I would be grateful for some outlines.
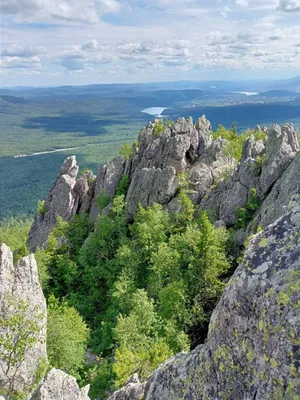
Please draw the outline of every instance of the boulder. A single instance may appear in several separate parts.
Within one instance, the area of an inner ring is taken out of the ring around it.
[[[265,230],[252,238],[241,263],[230,280],[211,318],[208,336],[205,344],[199,346],[189,353],[182,353],[174,356],[161,365],[149,378],[144,388],[143,384],[136,383],[135,389],[139,400],[192,400],[205,399],[209,400],[222,399],[295,399],[300,397],[299,363],[300,357],[299,343],[300,331],[300,316],[299,312],[300,296],[299,282],[300,278],[300,210],[299,202],[296,207]],[[118,392],[118,396],[110,399],[127,399],[127,386]]]
[[[89,400],[88,393],[89,389],[89,385],[81,389],[79,387],[77,383],[75,378],[58,369],[52,368],[45,378],[44,382],[40,386],[35,392],[31,398],[31,400]]]
[[[36,339],[32,347],[28,345],[24,355],[24,361],[20,363],[20,367],[17,369],[13,366],[6,375],[4,372],[9,368],[9,361],[2,352],[0,363],[0,388],[6,388],[14,373],[16,373],[15,381],[13,386],[16,390],[25,391],[34,383],[35,375],[40,366],[47,361],[46,344],[46,327],[47,323],[46,306],[46,302],[39,282],[37,266],[34,255],[32,255],[22,258],[14,267],[13,262],[13,256],[8,246],[3,243],[0,247],[0,318],[8,320],[15,315],[28,320],[34,322],[36,329],[32,332],[29,331]],[[8,327],[0,327],[0,337],[9,340],[12,324],[10,323]],[[13,336],[15,344],[18,345],[18,336]],[[24,327],[24,331],[19,331],[20,335],[25,335],[27,331]]]
[[[118,391],[114,392],[113,395],[107,400],[139,400],[143,398],[143,396],[145,388],[146,383],[140,383],[139,379],[137,374],[134,374],[126,383],[124,387]]]

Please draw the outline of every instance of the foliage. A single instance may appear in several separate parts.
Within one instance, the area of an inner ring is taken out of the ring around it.
[[[17,398],[21,399],[26,397],[26,392],[30,390],[30,386],[35,384],[35,377],[37,380],[40,376],[32,377],[32,382],[27,382],[27,386],[21,394],[17,389],[17,376],[25,360],[26,353],[36,345],[40,341],[39,334],[41,329],[40,322],[43,318],[43,313],[36,307],[31,307],[30,304],[22,300],[16,301],[9,297],[6,300],[6,309],[10,312],[6,312],[4,316],[0,317],[0,324],[1,328],[0,337],[0,367],[6,380],[5,385],[7,390],[6,399],[10,399]]]
[[[258,177],[260,173],[263,165],[264,165],[265,161],[265,156],[266,158],[265,154],[261,156],[257,156],[255,159],[255,163],[254,167],[255,169],[255,173]]]
[[[260,205],[260,201],[257,195],[257,193],[256,188],[252,188],[250,196],[247,203],[246,203],[245,207],[239,207],[236,212],[237,217],[234,225],[236,230],[237,229],[246,229],[249,222],[252,218],[255,213],[258,209]]]
[[[224,150],[224,155],[230,156],[236,160],[236,161],[240,161],[242,156],[243,146],[246,139],[253,135],[255,140],[261,140],[266,141],[266,133],[262,131],[246,130],[243,134],[238,134],[235,122],[230,130],[226,129],[223,125],[219,125],[217,131],[213,133],[213,138],[216,139],[219,137],[228,141],[226,148]]]
[[[37,213],[37,214],[42,216],[45,215],[48,210],[47,206],[46,205],[45,200],[38,200]]]
[[[47,334],[47,348],[49,361],[52,366],[63,370],[72,375],[77,375],[79,370],[83,367],[87,343],[89,335],[89,330],[78,313],[73,307],[69,307],[65,301],[59,302],[52,294],[48,300],[48,311]]]
[[[134,154],[134,147],[133,145],[129,143],[125,143],[121,148],[119,154],[124,157],[125,160],[128,160],[132,158]]]
[[[164,123],[162,119],[158,119],[160,120],[156,120],[155,123],[153,131],[154,135],[159,136],[163,133],[165,128]]]
[[[89,397],[93,398],[98,398],[102,399],[107,397],[114,384],[115,378],[114,373],[112,369],[112,361],[109,359],[99,359],[97,365],[91,369],[89,371],[91,386],[89,392]]]
[[[125,197],[127,193],[129,188],[130,182],[129,177],[127,175],[123,175],[116,191],[116,196],[125,195]]]
[[[16,218],[10,217],[0,222],[0,243],[5,243],[10,247],[13,252],[19,249],[24,249],[24,246],[26,246],[26,242],[28,235],[29,230],[32,223],[31,219],[25,218]]]
[[[179,195],[181,210],[177,215],[173,216],[166,212],[160,204],[154,204],[147,208],[139,207],[132,224],[128,225],[124,212],[124,194],[115,197],[109,211],[99,217],[94,230],[82,216],[80,221],[68,223],[58,220],[57,226],[50,235],[48,246],[41,254],[42,265],[49,277],[46,287],[46,293],[54,293],[57,298],[64,299],[79,311],[91,330],[89,346],[103,358],[98,367],[90,372],[91,385],[105,393],[115,385],[120,386],[133,372],[138,371],[142,378],[146,378],[158,365],[172,354],[189,349],[190,345],[194,346],[202,341],[206,335],[209,318],[221,294],[225,284],[223,278],[231,267],[226,257],[226,243],[228,235],[224,229],[213,227],[205,213],[195,220],[195,209],[185,190],[180,190]],[[91,233],[85,241],[89,229]]]
[[[100,211],[101,212],[105,207],[109,205],[111,201],[111,197],[108,195],[102,190],[100,194],[99,195],[96,200],[98,207]]]

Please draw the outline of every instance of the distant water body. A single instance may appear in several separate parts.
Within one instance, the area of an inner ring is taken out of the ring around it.
[[[233,92],[239,94],[243,94],[247,96],[251,96],[259,94],[260,93],[254,92]]]
[[[154,116],[161,117],[162,112],[168,108],[160,107],[149,107],[151,108],[147,108],[141,111],[143,113],[144,113]]]

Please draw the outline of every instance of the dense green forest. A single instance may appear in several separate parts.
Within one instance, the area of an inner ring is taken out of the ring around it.
[[[133,373],[138,372],[141,379],[145,379],[165,360],[176,353],[192,349],[205,340],[210,317],[229,279],[237,265],[243,249],[236,245],[236,232],[240,229],[245,229],[260,204],[254,187],[245,207],[236,209],[236,221],[230,229],[214,226],[208,213],[197,210],[188,196],[188,176],[183,173],[179,178],[178,196],[181,210],[175,214],[165,211],[161,205],[154,204],[147,208],[139,207],[132,221],[128,222],[125,215],[125,200],[130,178],[124,175],[113,199],[102,192],[98,198],[99,217],[95,224],[91,222],[89,214],[76,215],[69,223],[58,217],[56,226],[51,232],[46,248],[37,250],[35,254],[38,265],[40,281],[48,304],[47,348],[50,366],[62,369],[78,378],[80,384],[91,383],[90,398],[95,399],[106,399],[109,394],[123,385]],[[5,242],[13,249],[15,262],[28,253],[25,243],[30,223],[26,218],[11,218],[3,221],[0,226],[0,242]],[[239,135],[234,122],[230,130],[221,125],[213,134],[214,138],[221,137],[229,142],[225,151],[238,162],[241,158],[244,142],[251,134],[257,139],[265,140],[266,132],[249,130]],[[155,134],[159,135],[168,122],[158,121]],[[132,150],[132,146],[128,144],[122,147],[121,152],[126,157]],[[258,169],[262,160],[257,157]]]
[[[127,223],[124,214],[124,198],[127,185],[122,182],[109,212],[101,212],[95,228],[91,225],[88,214],[77,216],[69,223],[59,220],[50,236],[47,248],[36,252],[40,278],[48,304],[48,332],[47,343],[50,364],[78,377],[81,383],[91,382],[90,398],[106,398],[107,393],[121,386],[136,371],[144,379],[162,362],[175,353],[189,350],[205,339],[210,316],[222,292],[233,265],[229,252],[229,234],[225,228],[214,228],[206,213],[196,215],[194,207],[185,192],[184,183],[180,191],[181,213],[170,215],[157,203],[146,209],[140,207],[132,223]],[[17,223],[11,227],[16,226],[16,231],[8,230],[0,237],[15,248],[20,243],[13,243],[17,236],[21,242],[27,227],[26,222],[20,230]],[[97,362],[86,362],[85,355],[87,347],[89,352],[97,356]],[[103,193],[99,199],[100,210],[108,200]]]

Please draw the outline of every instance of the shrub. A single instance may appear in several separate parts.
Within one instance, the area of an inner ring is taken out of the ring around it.
[[[125,197],[129,188],[130,183],[129,178],[127,175],[123,175],[123,176],[119,184],[116,192],[116,196],[125,195]]]
[[[108,195],[102,190],[98,197],[97,197],[96,201],[100,212],[107,206],[109,205],[111,201],[111,197]]]
[[[39,215],[43,215],[41,216],[45,215],[45,214],[48,210],[47,206],[46,205],[44,200],[38,200],[37,213]]]
[[[161,135],[163,132],[165,128],[163,121],[163,120],[159,119],[161,120],[156,120],[155,124],[154,129],[153,131],[156,136],[161,136]]]
[[[87,343],[89,336],[89,330],[79,314],[73,307],[69,307],[64,300],[61,304],[52,294],[48,300],[48,312],[47,335],[47,347],[49,362],[55,367],[63,370],[72,375],[77,375],[79,370],[84,366],[85,354]]]
[[[38,376],[30,377],[22,394],[16,388],[16,382],[19,371],[25,360],[26,353],[36,345],[40,339],[39,334],[42,327],[40,323],[43,319],[44,315],[38,307],[33,307],[28,303],[20,299],[17,303],[13,298],[7,297],[5,305],[3,309],[9,310],[9,312],[0,317],[0,324],[1,328],[0,337],[0,366],[4,376],[4,383],[6,399],[22,399],[27,398],[26,393],[35,387]],[[46,371],[44,369],[37,372],[41,375]],[[39,363],[43,364],[43,359],[41,358]]]
[[[259,207],[260,206],[260,202],[258,197],[257,196],[257,192],[256,188],[252,188],[250,197],[248,201],[244,207],[238,207],[236,214],[237,218],[234,225],[235,229],[246,229],[248,224]]]
[[[119,152],[120,155],[124,157],[125,160],[127,160],[133,157],[134,153],[134,146],[129,143],[125,143],[121,148]]]

